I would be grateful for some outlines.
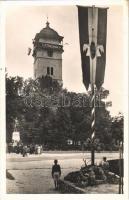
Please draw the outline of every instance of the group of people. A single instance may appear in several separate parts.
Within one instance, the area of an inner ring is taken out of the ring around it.
[[[22,151],[22,153],[23,157],[24,157],[30,154],[41,154],[43,151],[42,145],[36,145],[38,144],[34,145],[24,145]]]
[[[18,154],[20,153],[24,157],[28,155],[29,154],[41,154],[43,152],[43,148],[42,145],[35,144],[25,145],[22,143],[18,143],[14,145],[13,143],[9,143],[8,146],[8,152],[10,153],[14,152]],[[51,174],[54,181],[55,189],[58,190],[59,188],[59,181],[61,174],[61,168],[59,164],[58,165],[58,160],[54,160],[54,166],[53,164]],[[105,175],[106,174],[107,174],[109,170],[109,164],[106,158],[107,157],[103,157],[103,159],[99,165],[100,166],[102,167],[99,169],[102,169]],[[91,185],[94,182],[95,176],[94,172],[91,167],[89,172],[89,176],[91,180]]]
[[[41,154],[43,151],[43,146],[38,144],[33,144],[33,143],[28,145],[26,144],[16,142],[18,143],[11,142],[13,143],[9,143],[8,146],[8,153],[13,153],[22,154],[23,156],[24,157],[30,154]]]
[[[58,165],[58,160],[54,160],[54,165],[52,167],[52,177],[54,181],[55,189],[57,190],[59,187],[59,181],[61,174],[61,168],[59,164]],[[103,175],[103,179],[106,180],[106,176],[108,175],[109,171],[109,162],[108,162],[106,157],[103,157],[103,160],[99,163],[99,167],[98,168],[102,171],[99,173]],[[94,185],[96,177],[95,178],[95,173],[92,166],[89,169],[88,177],[90,181],[90,185]]]
[[[96,181],[96,177],[95,172],[97,170],[97,174],[99,175],[99,179],[106,181],[107,180],[107,176],[109,172],[109,162],[108,162],[106,157],[103,157],[102,161],[99,163],[100,164],[96,166],[96,170],[95,169],[94,165],[92,168],[92,165],[89,169],[89,173],[90,185],[94,185]]]

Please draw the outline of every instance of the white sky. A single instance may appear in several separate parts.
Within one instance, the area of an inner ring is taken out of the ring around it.
[[[6,18],[6,65],[8,74],[13,76],[17,75],[22,76],[26,78],[33,77],[33,57],[27,55],[27,51],[28,47],[32,47],[32,40],[35,36],[35,34],[41,30],[46,25],[47,15],[48,15],[50,26],[57,31],[60,35],[64,36],[64,43],[70,44],[64,46],[63,61],[63,85],[69,90],[79,92],[84,92],[86,91],[82,81],[81,63],[79,42],[78,19],[77,6],[32,6],[28,5],[24,6],[12,6],[14,7],[8,6]],[[108,13],[107,36],[107,58],[105,76],[105,81],[103,87],[110,90],[110,94],[109,98],[113,104],[111,109],[111,114],[114,115],[118,114],[119,111],[123,112],[123,46],[123,40],[124,36],[123,31],[123,6],[109,6]]]

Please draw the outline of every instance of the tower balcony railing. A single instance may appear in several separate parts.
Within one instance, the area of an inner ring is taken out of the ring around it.
[[[56,44],[44,43],[39,42],[35,44],[35,48],[36,48],[40,49],[38,48],[44,49],[48,49],[49,48],[54,49],[63,50],[63,45]]]
[[[37,51],[38,50],[40,50],[47,49],[45,50],[50,49],[59,51],[64,52],[63,47],[63,45],[59,45],[47,43],[37,43],[34,48],[33,51],[32,57],[33,56],[35,56]]]

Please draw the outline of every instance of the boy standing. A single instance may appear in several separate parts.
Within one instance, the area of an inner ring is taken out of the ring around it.
[[[58,189],[59,187],[59,179],[61,175],[61,168],[59,164],[58,165],[58,160],[54,160],[54,165],[52,167],[52,177],[54,181],[55,187],[55,189]]]

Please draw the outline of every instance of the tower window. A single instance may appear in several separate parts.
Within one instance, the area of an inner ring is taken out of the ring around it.
[[[53,50],[49,49],[48,51],[47,49],[47,55],[50,57],[54,56],[53,55]]]
[[[53,75],[53,67],[51,67],[51,75]]]
[[[51,68],[47,67],[47,75],[50,75],[50,69]]]
[[[53,67],[47,67],[47,75],[53,75],[54,74]]]

